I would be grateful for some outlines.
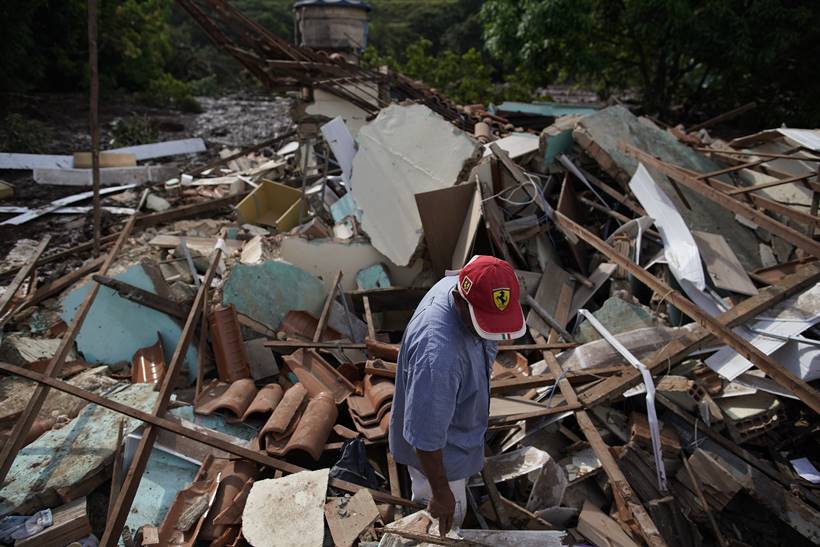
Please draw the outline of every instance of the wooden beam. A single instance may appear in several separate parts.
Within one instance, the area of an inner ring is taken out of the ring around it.
[[[732,196],[744,194],[787,184],[805,181],[813,192],[817,192],[820,191],[820,184],[811,181],[810,179],[815,177],[815,173],[805,174],[806,175],[795,176],[759,184],[747,187],[739,188],[725,192],[728,195]]]
[[[51,239],[51,235],[46,235],[40,242],[35,249],[33,254],[19,270],[10,284],[5,288],[5,292],[0,297],[0,328],[4,325],[8,318],[3,316],[10,310],[13,299],[25,280],[29,277],[36,267],[38,261]]]
[[[665,542],[656,526],[627,481],[597,429],[592,422],[585,410],[578,410],[575,415],[582,432],[601,463],[613,490],[615,501],[622,518],[632,518],[640,530],[647,544],[651,546],[664,546]],[[551,373],[559,379],[558,386],[568,405],[579,405],[579,399],[573,388],[564,376],[564,372],[553,353],[544,350],[543,357]],[[556,314],[559,321],[567,321],[573,293],[572,283],[565,283],[561,288]],[[558,334],[554,330],[548,334],[551,340]]]
[[[331,287],[326,298],[323,308],[321,312],[313,338],[312,342],[320,342],[324,334],[329,317],[331,308],[343,274],[342,270],[339,270],[335,276]]]
[[[151,292],[122,281],[103,275],[93,275],[92,279],[100,284],[115,290],[120,297],[161,312],[173,318],[182,319],[186,319],[188,312],[183,306],[174,301],[155,294]]]
[[[362,343],[340,342],[315,342],[304,340],[290,339],[292,340],[270,340],[265,342],[264,345],[271,348],[290,349],[308,348],[317,349],[358,349],[362,350],[367,349],[366,344]],[[537,344],[511,344],[507,345],[501,344],[497,347],[499,352],[510,351],[520,351],[518,352],[549,349],[556,350],[562,350],[574,348],[579,344],[572,343],[559,343]]]
[[[744,323],[780,302],[810,287],[820,279],[820,264],[810,263],[802,266],[797,273],[785,277],[776,284],[759,290],[758,294],[744,300],[715,319],[728,328]],[[698,327],[691,332],[670,342],[641,361],[651,372],[664,371],[685,359],[693,351],[713,343],[717,338],[705,327]],[[585,392],[579,395],[580,400],[588,407],[615,399],[628,389],[641,382],[641,374],[630,366],[620,376],[609,378]]]
[[[140,421],[233,455],[288,474],[297,473],[306,469],[245,447],[233,444],[221,436],[213,435],[201,429],[191,429],[176,421],[151,414],[85,390],[67,382],[53,378],[26,368],[0,362],[0,371],[31,380]],[[414,508],[421,508],[420,504],[376,490],[369,490],[376,500],[385,503],[396,504]],[[329,485],[354,494],[365,487],[337,479],[329,479]]]
[[[703,180],[725,174],[733,173],[740,170],[760,165],[771,160],[770,158],[764,158],[731,166],[718,170],[706,173],[703,173],[696,176],[697,180]]]
[[[773,153],[756,152],[752,152],[737,150],[721,149],[717,149],[706,147],[694,147],[693,149],[697,151],[713,154],[719,156],[754,156],[775,159],[779,159],[794,160],[812,162],[820,162],[820,157],[803,157],[794,155]]]
[[[3,484],[15,458],[22,447],[34,421],[42,407],[49,392],[49,387],[45,385],[39,385],[34,391],[25,409],[17,421],[0,454],[0,484]],[[73,320],[62,338],[57,350],[46,368],[45,375],[51,377],[55,377],[59,375],[69,351],[73,349],[74,341],[78,334],[98,292],[99,285],[94,283],[76,312]],[[137,217],[135,212],[130,218],[113,248],[108,254],[100,270],[104,273],[109,269],[118,253],[124,244],[134,226]]]
[[[20,312],[60,293],[67,288],[90,273],[97,270],[105,261],[105,257],[97,257],[99,258],[89,260],[77,269],[70,272],[41,287],[16,308],[15,314]]]
[[[144,429],[130,466],[112,512],[107,521],[105,530],[100,544],[105,547],[113,547],[117,544],[138,487],[146,466],[158,432],[156,427],[150,425]],[[154,405],[153,412],[155,416],[162,417],[167,410],[179,370],[185,358],[188,347],[203,307],[204,299],[222,255],[221,250],[217,248],[197,293],[176,346],[172,358],[162,379],[158,397]]]
[[[711,527],[721,547],[727,547],[728,543],[722,535],[716,522],[712,511],[704,495],[700,484],[700,480],[695,476],[687,459],[685,454],[681,453],[681,457],[684,467],[701,505],[708,518]]]
[[[363,300],[364,312],[365,317],[368,331],[368,338],[375,340],[376,338],[376,333],[371,310],[368,296],[364,296],[362,300]]]
[[[719,320],[707,314],[688,299],[672,289],[650,273],[619,253],[609,245],[591,232],[560,213],[556,211],[553,220],[562,225],[615,263],[628,271],[638,279],[682,312],[696,321],[726,344],[767,374],[780,385],[787,389],[816,412],[820,412],[820,394],[805,382],[778,364],[757,348],[731,330]]]
[[[694,125],[687,129],[688,133],[699,131],[700,129],[704,129],[736,117],[744,113],[753,109],[758,105],[753,101],[713,117],[703,122]]]
[[[708,185],[676,167],[660,160],[632,146],[620,143],[621,150],[636,159],[656,169],[682,185],[729,210],[746,218],[809,254],[820,258],[820,243],[809,238],[804,234],[771,218],[770,217]]]
[[[532,376],[524,376],[507,379],[497,380],[490,381],[490,391],[491,395],[497,395],[508,391],[528,389],[554,384],[556,377],[551,372]],[[572,384],[578,384],[590,382],[602,377],[619,376],[623,374],[629,367],[622,365],[598,368],[588,370],[575,370],[565,371],[564,378]]]
[[[494,481],[488,472],[485,467],[481,472],[481,475],[488,492],[491,504],[495,512],[499,524],[502,529],[511,529],[511,522]]]
[[[123,453],[124,430],[125,420],[121,419],[119,423],[117,441],[114,454],[114,459],[109,494],[109,500],[107,508],[106,518],[111,518],[113,507],[117,497],[122,479]]]

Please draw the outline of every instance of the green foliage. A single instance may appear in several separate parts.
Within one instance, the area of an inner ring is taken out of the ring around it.
[[[485,104],[493,100],[494,94],[492,79],[492,69],[482,58],[478,51],[472,48],[461,54],[448,50],[433,53],[432,44],[429,40],[422,38],[408,46],[404,52],[404,62],[400,62],[391,56],[381,56],[375,48],[368,48],[362,57],[362,62],[365,66],[374,67],[385,65],[410,77],[424,82],[460,104]]]
[[[132,117],[116,119],[112,126],[112,138],[110,143],[110,147],[122,147],[131,146],[156,142],[158,138],[158,131],[150,119],[144,116],[130,116]]]
[[[17,90],[30,88],[60,91],[71,91],[87,87],[88,73],[87,0],[3,0],[0,4],[0,24],[3,30],[3,38],[0,42],[0,89]],[[168,24],[172,0],[119,0],[99,2],[98,39],[98,50],[101,86],[105,89],[120,88],[130,90],[143,90],[165,72],[165,62],[171,51]]]
[[[694,108],[719,111],[757,98],[765,104],[768,123],[775,124],[791,119],[800,124],[820,123],[820,106],[815,99],[820,88],[819,80],[804,77],[806,67],[816,65],[820,48],[820,2],[796,2],[785,0],[630,0],[487,0],[482,8],[487,49],[508,72],[520,67],[534,83],[578,82],[606,93],[612,90],[638,89],[644,106],[663,115],[684,114]]]
[[[157,78],[149,82],[147,91],[143,95],[143,101],[152,106],[167,108],[172,108],[184,111],[197,113],[202,111],[201,105],[197,101],[192,94],[192,88],[189,83],[178,80],[169,74],[162,74]]]
[[[17,113],[9,113],[0,123],[0,150],[7,152],[34,153],[44,153],[52,135],[50,127],[42,122],[25,117]]]

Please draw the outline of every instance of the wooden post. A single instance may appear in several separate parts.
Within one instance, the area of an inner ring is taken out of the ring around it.
[[[51,235],[46,235],[40,242],[32,255],[18,272],[14,279],[6,288],[5,292],[0,299],[0,318],[3,318],[0,322],[0,329],[13,314],[11,311],[12,300],[23,283],[35,269],[38,261],[51,239]],[[6,318],[3,317],[6,312],[9,312]]]
[[[133,459],[106,526],[100,545],[104,547],[112,547],[117,544],[152,449],[159,429],[151,425],[144,429]],[[165,416],[178,372],[185,358],[189,344],[202,310],[206,293],[221,257],[221,250],[217,249],[215,253],[194,301],[172,357],[162,381],[159,395],[153,409],[153,415],[160,417]]]
[[[99,90],[98,60],[97,47],[97,0],[88,0],[88,32],[90,79],[89,122],[91,137],[92,178],[93,182],[93,215],[94,237],[93,255],[96,259],[100,253],[100,237],[101,221],[100,198],[99,192],[100,188],[100,175],[99,154],[100,142],[98,118]]]
[[[585,410],[577,410],[575,415],[582,432],[601,463],[611,485],[615,502],[621,519],[631,519],[639,528],[644,539],[649,546],[660,547],[666,545],[659,531],[626,479],[606,444]],[[568,405],[578,405],[579,401],[576,393],[564,375],[563,371],[554,354],[545,350],[542,355],[550,371],[555,378],[559,378],[558,386]],[[573,293],[573,285],[568,283],[561,287],[556,315],[559,322],[566,322]],[[557,339],[557,332],[552,330],[547,341]],[[543,338],[538,334],[535,342],[542,342]]]
[[[343,274],[342,270],[339,270],[334,279],[333,284],[328,294],[318,322],[317,327],[312,340],[315,343],[320,342],[322,338],[328,322],[331,307],[337,290]]]

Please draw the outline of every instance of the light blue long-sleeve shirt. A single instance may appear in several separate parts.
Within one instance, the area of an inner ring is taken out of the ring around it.
[[[475,336],[461,318],[455,305],[453,293],[458,277],[445,277],[430,289],[417,308],[404,333],[399,354],[395,389],[389,433],[389,447],[396,461],[422,470],[415,450],[432,451],[441,449],[447,478],[451,481],[470,477],[482,469],[484,458],[484,441],[489,415],[489,380],[493,361],[497,352],[497,344]]]

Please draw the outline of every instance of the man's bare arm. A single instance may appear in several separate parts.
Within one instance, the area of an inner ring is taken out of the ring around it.
[[[415,450],[422,467],[422,471],[430,484],[432,492],[432,496],[428,503],[428,510],[433,517],[439,519],[439,528],[441,537],[444,537],[451,528],[455,509],[455,499],[449,485],[443,463],[442,450],[430,451]]]

